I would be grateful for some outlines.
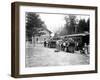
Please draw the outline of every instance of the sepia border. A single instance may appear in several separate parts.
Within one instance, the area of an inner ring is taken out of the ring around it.
[[[35,77],[48,76],[65,75],[80,74],[93,73],[97,73],[98,69],[97,71],[97,23],[98,25],[97,20],[97,7],[93,6],[88,6],[72,5],[68,5],[56,4],[52,4],[36,3],[20,2],[13,2],[11,5],[11,76],[16,78],[31,77]],[[20,55],[19,51],[20,51],[19,47],[20,43],[19,45],[20,40],[19,38],[20,32],[19,23],[20,25],[19,16],[20,16],[19,11],[19,7],[21,6],[32,6],[47,7],[51,7],[62,8],[66,8],[79,9],[94,10],[95,12],[95,70],[83,71],[67,72],[62,72],[48,73],[32,74],[21,74],[21,75],[19,74],[20,70],[20,63],[19,65],[20,60],[19,55]]]

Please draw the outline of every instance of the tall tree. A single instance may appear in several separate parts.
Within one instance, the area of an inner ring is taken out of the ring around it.
[[[65,26],[64,27],[61,32],[61,35],[65,35],[72,34],[76,33],[75,29],[77,20],[75,15],[66,15],[68,16],[64,16],[66,17],[64,18],[66,22]]]
[[[77,32],[76,28],[77,24],[77,20],[75,15],[70,15],[72,14],[65,16],[64,19],[66,22],[64,26],[63,28],[62,26],[62,29],[59,29],[61,30],[56,32],[58,33],[59,31],[59,37],[60,36],[68,35],[69,34],[73,34]]]
[[[67,15],[69,16],[65,17],[66,24],[65,28],[66,27],[67,34],[72,34],[76,33],[75,29],[76,25],[76,22],[77,20],[75,15]]]
[[[85,30],[89,32],[90,27],[89,29],[90,25],[90,19],[88,19],[86,23],[86,25],[87,25]]]
[[[44,25],[43,27],[44,21],[43,23],[39,17],[40,16],[35,13],[31,12],[27,12],[26,15],[26,36],[28,40],[31,40],[32,39],[32,35],[33,37],[37,35],[38,36],[45,34],[42,32]]]
[[[90,22],[88,18],[87,22],[85,19],[81,19],[80,21],[79,19],[78,28],[78,33],[82,33],[86,31],[89,32],[89,22]]]

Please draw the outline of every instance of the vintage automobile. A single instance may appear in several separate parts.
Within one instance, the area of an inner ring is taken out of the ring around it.
[[[56,40],[49,40],[48,43],[48,47],[51,48],[56,48]]]
[[[48,41],[48,47],[51,48],[56,48],[57,44],[56,46],[57,41],[61,38],[55,37],[57,38],[53,38],[49,40]]]

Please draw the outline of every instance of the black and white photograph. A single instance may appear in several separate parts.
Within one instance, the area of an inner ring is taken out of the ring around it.
[[[15,2],[12,7],[13,20],[12,21],[12,50],[12,71],[14,76],[17,77],[26,77],[47,76],[76,74],[93,73],[97,73],[97,7],[89,6],[68,5],[48,4],[37,3],[33,3]]]
[[[90,64],[90,48],[89,50],[90,42],[89,38],[90,36],[90,17],[89,15],[79,14],[60,14],[42,13],[26,12],[25,15],[25,21],[26,35],[25,45],[26,43],[25,50],[25,67],[33,67],[58,66],[78,65],[86,65]]]

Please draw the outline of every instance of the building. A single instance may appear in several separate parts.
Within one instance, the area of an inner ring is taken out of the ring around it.
[[[44,27],[41,32],[45,33],[44,34],[40,36],[35,36],[32,40],[32,42],[36,44],[37,43],[41,43],[41,44],[45,41],[49,40],[51,36],[51,33],[53,32],[49,31],[46,27]]]

